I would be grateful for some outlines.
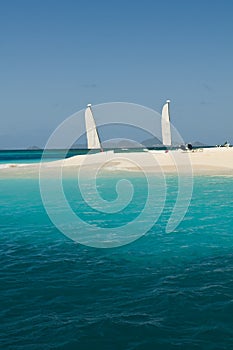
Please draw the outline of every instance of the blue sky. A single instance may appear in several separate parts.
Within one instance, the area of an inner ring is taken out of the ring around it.
[[[0,134],[0,147],[27,147],[31,145],[43,146],[53,129],[71,114],[85,107],[87,103],[97,104],[105,102],[117,101],[138,103],[160,111],[163,103],[167,98],[171,99],[171,120],[186,141],[198,140],[212,144],[220,143],[226,140],[233,142],[233,114],[232,110],[233,92],[233,2],[229,0],[217,1],[212,0],[124,1],[62,1],[46,0],[14,1],[10,0],[0,3],[0,43],[1,47],[0,64],[1,71],[0,82],[1,103],[0,108],[1,125]]]

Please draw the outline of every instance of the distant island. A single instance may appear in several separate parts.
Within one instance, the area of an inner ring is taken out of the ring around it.
[[[104,141],[102,144],[105,149],[121,149],[125,148],[129,149],[138,148],[159,148],[163,147],[163,145],[161,141],[157,138],[155,137],[151,137],[153,138],[150,138],[140,142],[135,140],[122,139],[108,140]],[[74,143],[71,148],[72,149],[87,149],[87,144],[85,143]],[[193,142],[188,142],[186,143],[190,143],[195,147],[205,147],[209,145],[199,141],[195,141]],[[179,144],[174,144],[173,147],[178,147],[181,145]],[[40,148],[36,148],[33,147],[29,149],[38,149]]]
[[[26,149],[29,150],[43,150],[43,149],[39,147],[34,145],[35,146],[30,146]]]

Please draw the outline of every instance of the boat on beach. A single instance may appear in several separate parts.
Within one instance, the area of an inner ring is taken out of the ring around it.
[[[162,109],[161,125],[162,137],[162,142],[166,149],[165,150],[155,149],[151,150],[144,148],[139,152],[129,151],[125,150],[124,155],[124,159],[119,160],[119,154],[113,150],[104,151],[100,139],[91,107],[91,105],[88,105],[85,112],[86,127],[88,144],[88,149],[100,149],[102,154],[90,154],[86,156],[86,160],[89,166],[94,163],[103,161],[107,163],[111,161],[112,165],[115,163],[115,168],[125,168],[135,170],[137,162],[143,158],[143,166],[153,171],[176,172],[177,170],[184,172],[189,171],[191,166],[193,173],[222,173],[229,172],[233,174],[233,148],[228,143],[223,146],[225,147],[198,147],[194,148],[191,144],[183,144],[175,147],[172,143],[172,139],[170,119],[170,100],[167,100]],[[77,163],[82,160],[77,156],[66,160],[66,165],[71,164],[77,160]]]
[[[140,149],[130,149],[124,148],[121,150],[114,149],[110,150],[103,147],[95,120],[91,105],[87,105],[85,112],[85,125],[88,153],[84,154],[75,155],[65,159],[46,162],[46,156],[41,164],[12,164],[8,167],[1,168],[1,172],[7,171],[16,172],[27,173],[31,170],[46,169],[51,172],[53,168],[61,167],[68,169],[76,167],[82,167],[86,169],[97,167],[112,171],[124,170],[131,171],[148,171],[156,173],[173,173],[216,174],[228,174],[233,175],[233,147],[226,143],[221,147],[217,146],[213,147],[194,147],[190,144],[182,144],[178,146],[173,144],[170,119],[170,102],[168,99],[162,108],[161,125],[161,138],[164,149],[150,149],[143,147]]]

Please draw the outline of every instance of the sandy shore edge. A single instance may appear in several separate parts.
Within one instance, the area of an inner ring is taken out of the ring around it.
[[[192,152],[184,152],[180,150],[172,151],[157,151],[141,152],[115,153],[111,151],[93,154],[75,156],[67,159],[49,162],[26,164],[4,164],[0,169],[0,178],[22,177],[26,178],[34,177],[38,177],[40,172],[42,176],[52,177],[61,172],[65,176],[74,176],[80,173],[85,173],[94,174],[99,171],[104,171],[109,174],[123,171],[135,173],[145,172],[148,173],[162,174],[216,175],[233,175],[233,148],[219,148],[210,148]]]

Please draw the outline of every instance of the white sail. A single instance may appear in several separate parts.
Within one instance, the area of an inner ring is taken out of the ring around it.
[[[95,122],[91,108],[91,105],[87,105],[87,107],[85,111],[85,122],[86,126],[87,142],[87,148],[90,149],[102,149],[98,133],[97,131]]]
[[[163,107],[162,112],[161,127],[162,125],[162,139],[163,145],[168,146],[172,145],[171,144],[171,135],[170,120],[169,109],[169,105],[170,101],[168,99]]]

